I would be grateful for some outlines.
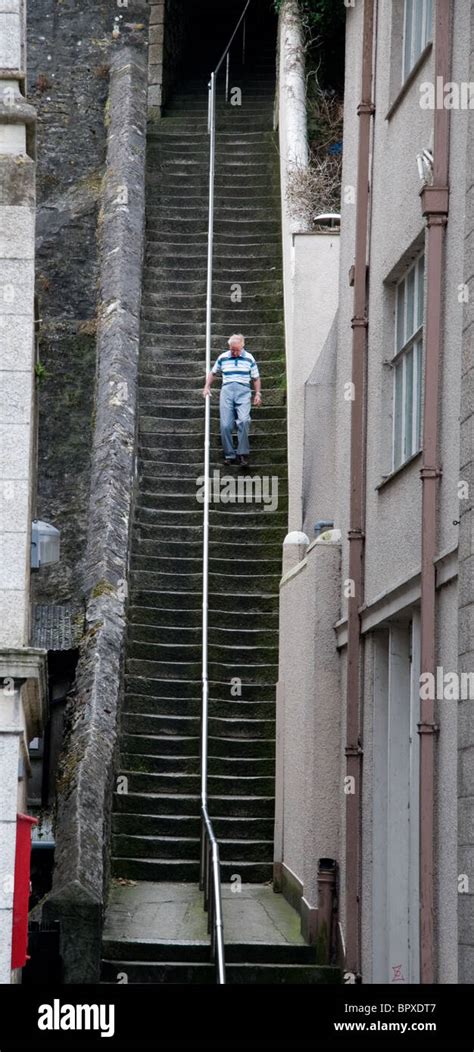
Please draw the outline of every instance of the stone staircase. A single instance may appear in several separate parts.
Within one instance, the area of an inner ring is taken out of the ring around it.
[[[112,876],[122,880],[160,882],[197,882],[199,873],[202,565],[202,506],[196,498],[203,460],[206,268],[208,203],[207,64],[178,87],[162,121],[149,129],[147,156],[147,229],[139,375],[138,479],[132,537],[129,619],[118,773],[127,778],[127,792],[115,793],[112,820]],[[225,105],[221,87],[218,103],[213,322],[213,362],[232,332],[242,332],[262,371],[263,407],[252,411],[250,476],[276,476],[279,488],[277,509],[265,512],[263,503],[210,503],[209,628],[209,808],[220,845],[222,882],[238,876],[244,884],[261,884],[272,880],[274,800],[275,699],[278,659],[278,592],[287,515],[285,375],[279,182],[277,140],[272,128],[275,81],[275,39],[259,42],[258,56],[249,54],[245,72],[233,69],[231,84],[243,87],[242,107]],[[103,981],[116,974],[118,960],[134,982],[212,982],[213,974],[206,944],[124,943],[105,940]],[[246,955],[232,948],[229,982],[286,981],[336,981],[318,978],[310,948],[281,951],[280,958],[263,947]],[[245,471],[224,467],[219,439],[218,386],[212,399],[211,472],[243,479]],[[240,285],[241,303],[231,300]],[[283,965],[293,968],[286,980]]]
[[[113,816],[112,875],[151,881],[198,879],[199,835],[202,561],[202,504],[196,501],[203,460],[205,316],[208,191],[207,78],[194,76],[176,92],[164,119],[148,131],[147,238],[140,359],[138,479],[132,538],[129,624],[120,744],[120,773],[128,778],[128,793],[115,795]],[[275,73],[273,47],[262,54],[246,80],[238,78],[243,91],[242,107],[226,106],[219,96],[216,184],[213,361],[233,331],[246,333],[246,346],[255,354],[262,372],[263,407],[253,410],[251,475],[278,477],[278,509],[265,512],[263,503],[210,503],[209,795],[211,812],[220,842],[223,881],[238,873],[245,882],[271,881],[273,849],[275,686],[277,675],[278,586],[281,569],[281,543],[286,531],[286,431],[280,217],[277,146],[272,124]],[[230,470],[223,465],[219,437],[218,389],[212,399],[212,470],[228,476]],[[241,287],[241,303],[230,301],[236,283]],[[231,687],[235,676],[242,681],[241,694]],[[237,480],[242,470],[230,469]]]
[[[103,982],[116,983],[118,974],[126,974],[128,983],[204,984],[208,985],[215,984],[215,966],[209,962],[209,946],[203,942],[167,942],[127,941],[127,957],[124,961],[124,942],[107,939],[104,943]],[[230,984],[337,984],[341,981],[337,968],[316,965],[314,947],[287,944],[259,943],[230,943],[226,947],[226,981]]]

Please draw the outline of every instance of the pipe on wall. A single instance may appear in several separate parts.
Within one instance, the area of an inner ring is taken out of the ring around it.
[[[421,650],[421,672],[436,674],[436,572],[438,480],[441,475],[438,452],[439,385],[443,345],[442,326],[443,264],[444,245],[449,205],[449,145],[450,111],[444,107],[434,110],[433,182],[421,190],[422,213],[426,220],[426,304],[423,457],[420,473],[422,488]],[[420,703],[420,721],[418,727],[420,738],[420,983],[427,984],[435,982],[433,922],[434,908],[434,767],[436,726],[434,700],[422,699]],[[435,20],[434,78],[441,77],[446,84],[451,78],[451,63],[453,0],[437,0]]]
[[[362,750],[360,735],[361,690],[362,668],[360,609],[364,598],[364,557],[366,469],[366,387],[368,324],[368,238],[371,125],[375,111],[373,73],[375,0],[364,0],[361,95],[357,111],[359,122],[357,173],[354,284],[354,314],[352,320],[352,373],[353,395],[351,417],[350,512],[349,545],[349,577],[354,584],[348,602],[347,682],[346,693],[346,774],[349,779],[346,796],[346,864],[345,881],[346,971],[360,979],[361,843]]]

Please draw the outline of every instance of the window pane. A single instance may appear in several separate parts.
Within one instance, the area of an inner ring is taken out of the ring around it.
[[[417,309],[416,328],[417,328],[423,325],[424,297],[424,255],[422,255],[418,263],[418,278],[417,301]]]
[[[422,355],[423,343],[421,338],[417,343],[415,348],[416,362],[416,389],[415,393],[416,403],[416,421],[415,434],[416,448],[420,449],[422,445],[422,432],[421,428],[422,422],[422,401],[423,385],[422,362]]]
[[[425,38],[424,42],[425,44],[433,38],[433,9],[432,0],[426,0],[426,13],[425,34]]]
[[[405,410],[404,433],[404,459],[409,458],[414,451],[413,430],[413,397],[414,393],[413,382],[413,350],[406,352],[405,361]]]
[[[424,0],[414,0],[414,40],[412,52],[412,64],[413,66],[424,47],[423,35],[424,27]]]
[[[403,281],[398,285],[397,296],[397,327],[396,348],[397,352],[402,348],[405,342],[405,321],[404,317],[405,303],[405,286]]]
[[[405,0],[405,15],[404,30],[405,34],[404,49],[404,75],[406,78],[412,67],[412,52],[413,30],[413,0]]]
[[[402,426],[403,404],[403,360],[401,360],[395,368],[394,385],[394,468],[398,467],[402,462]]]
[[[410,271],[407,277],[406,282],[407,289],[406,293],[407,297],[407,313],[406,336],[406,341],[412,336],[415,329],[415,317],[414,313],[415,309],[415,268],[413,267]]]

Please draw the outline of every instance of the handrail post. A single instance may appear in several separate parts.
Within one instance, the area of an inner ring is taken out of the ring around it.
[[[225,97],[225,102],[227,103],[229,98],[229,94],[230,72],[230,51],[228,51],[226,61],[226,74]]]
[[[243,23],[243,29],[242,52],[242,65],[245,65],[246,49],[246,18],[244,18]]]

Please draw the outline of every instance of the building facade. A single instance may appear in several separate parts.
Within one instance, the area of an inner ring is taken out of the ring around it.
[[[321,886],[316,877],[322,858],[336,862],[339,952],[344,952],[348,982],[400,983],[472,981],[472,719],[469,706],[472,702],[472,420],[469,393],[472,376],[472,113],[468,102],[472,68],[473,23],[470,3],[440,3],[366,2],[347,5],[345,106],[339,277],[332,328],[320,352],[316,337],[300,403],[303,421],[290,452],[290,494],[292,464],[304,463],[299,479],[301,503],[293,502],[285,548],[281,596],[276,849],[276,878],[300,909],[303,926],[312,939],[318,936]],[[317,296],[328,303],[328,276],[317,276]],[[332,523],[335,528],[315,531],[316,522]]]
[[[28,743],[42,732],[47,716],[47,684],[46,651],[30,646],[30,577],[36,435],[35,430],[34,248],[35,242],[35,111],[25,100],[25,5],[23,0],[10,0],[0,5],[0,367],[1,398],[0,441],[0,789],[0,983],[18,980],[18,968],[12,969],[12,941],[18,816],[27,811],[27,782],[30,771]]]

